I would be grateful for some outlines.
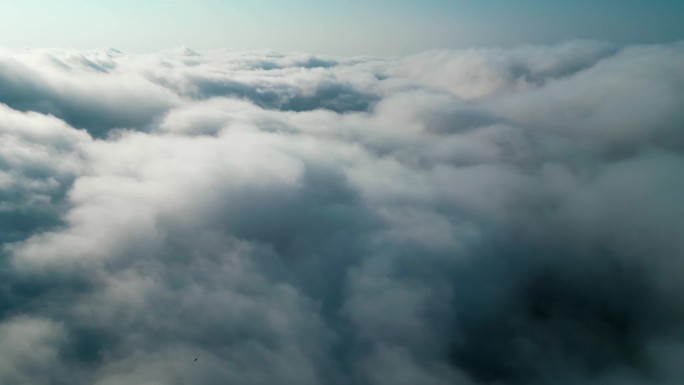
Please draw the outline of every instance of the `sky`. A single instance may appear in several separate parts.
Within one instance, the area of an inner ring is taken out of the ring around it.
[[[684,3],[676,0],[629,0],[575,1],[541,0],[430,0],[420,1],[398,0],[344,0],[324,1],[302,0],[152,0],[144,1],[28,0],[20,2],[1,0],[0,5],[0,33],[3,37],[3,45],[15,48],[28,47],[59,47],[90,49],[110,47],[132,52],[150,52],[182,45],[198,49],[225,48],[239,50],[268,49],[350,55],[398,55],[433,49],[492,46],[509,47],[522,44],[551,43],[573,39],[605,40],[618,44],[670,42],[684,37]]]

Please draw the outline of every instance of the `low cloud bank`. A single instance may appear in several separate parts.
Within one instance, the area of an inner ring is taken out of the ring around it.
[[[148,55],[132,55],[115,51],[0,51],[0,384],[361,384],[365,385],[414,384],[680,384],[684,379],[681,360],[684,355],[684,204],[684,48],[682,44],[619,47],[593,42],[576,41],[554,46],[431,52],[405,58],[338,58],[299,54],[214,52],[200,53],[185,48]]]

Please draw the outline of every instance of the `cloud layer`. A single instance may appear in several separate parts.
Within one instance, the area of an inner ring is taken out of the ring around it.
[[[618,47],[594,42],[575,41],[553,46],[430,52],[406,58],[338,58],[299,54],[215,52],[199,53],[185,48],[149,55],[131,55],[115,51],[0,51],[0,384],[249,384],[428,384],[673,384],[684,381],[680,362],[684,354],[684,237],[684,44]]]

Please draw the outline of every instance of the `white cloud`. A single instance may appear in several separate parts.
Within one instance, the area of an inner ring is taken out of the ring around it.
[[[0,320],[0,363],[10,382],[21,384],[227,383],[298,384],[492,383],[509,384],[650,382],[659,376],[671,384],[682,378],[660,351],[680,351],[684,342],[678,332],[684,322],[681,271],[684,178],[682,145],[684,57],[681,44],[619,48],[591,42],[571,42],[557,46],[427,53],[403,59],[329,58],[300,54],[170,51],[152,55],[131,55],[113,51],[5,51],[0,54],[0,222],[2,249]]]

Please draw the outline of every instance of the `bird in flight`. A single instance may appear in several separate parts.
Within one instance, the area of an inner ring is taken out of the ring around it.
[[[198,357],[197,356],[194,360],[194,362],[197,362],[198,361]]]

